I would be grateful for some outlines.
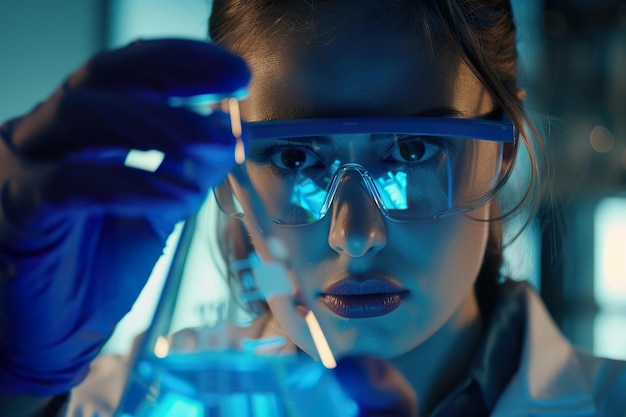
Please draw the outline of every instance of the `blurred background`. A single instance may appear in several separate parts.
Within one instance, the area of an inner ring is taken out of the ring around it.
[[[539,128],[546,138],[554,202],[547,201],[534,223],[508,250],[508,272],[517,278],[529,280],[541,294],[557,324],[574,344],[604,356],[626,359],[626,5],[623,0],[513,0],[518,26],[522,86],[528,93],[528,108],[535,114]],[[60,84],[65,76],[98,51],[124,45],[133,39],[170,36],[206,39],[210,0],[65,0],[61,3],[47,0],[0,1],[0,121],[24,113]],[[149,324],[170,257],[164,256],[156,267],[153,276],[131,312],[119,326],[104,350],[111,352],[127,352],[133,338]],[[170,254],[177,237],[173,235],[166,254]]]

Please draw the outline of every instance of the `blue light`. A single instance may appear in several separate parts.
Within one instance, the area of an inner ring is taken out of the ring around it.
[[[391,172],[387,172],[386,174],[376,179],[375,182],[387,209],[394,210],[405,210],[408,208],[407,189],[407,174],[404,172],[399,172],[394,175]]]
[[[202,403],[180,395],[170,392],[160,399],[151,416],[152,417],[177,417],[181,416],[190,417],[204,417],[204,407]]]

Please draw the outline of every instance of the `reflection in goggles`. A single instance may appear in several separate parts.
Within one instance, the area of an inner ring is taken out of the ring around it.
[[[397,172],[395,175],[388,171],[385,175],[378,178],[374,181],[385,206],[389,210],[405,210],[408,208],[407,185],[407,174],[404,172]]]
[[[306,211],[309,220],[318,220],[321,216],[325,203],[330,204],[327,200],[329,194],[328,189],[331,183],[338,182],[341,178],[336,178],[340,163],[339,159],[334,161],[329,172],[333,172],[333,178],[326,177],[322,179],[323,187],[319,186],[313,179],[300,173],[298,179],[293,187],[291,196],[289,200],[291,204]],[[401,171],[394,173],[389,171],[374,180],[375,186],[386,210],[406,210],[408,207],[407,182],[407,173]],[[359,171],[363,180],[366,184],[369,176],[365,176]],[[341,175],[345,174],[345,169]]]
[[[319,219],[319,214],[321,211],[327,196],[326,190],[332,179],[333,178],[325,177],[322,181],[326,184],[323,188],[319,186],[311,178],[299,173],[297,183],[293,188],[292,194],[290,198],[290,203],[305,210],[310,221]],[[340,161],[336,159],[330,168],[330,172],[336,172],[340,165]]]
[[[411,145],[422,141],[429,157],[416,161],[407,159],[410,155],[398,155],[406,141],[395,142],[384,158],[369,164],[369,170],[359,163],[343,162],[337,158],[332,159],[332,163],[325,166],[322,162],[326,154],[334,151],[325,149],[313,151],[302,145],[278,146],[262,144],[256,150],[256,159],[248,162],[248,169],[253,183],[268,209],[268,213],[276,223],[288,225],[310,224],[322,219],[330,209],[339,189],[349,176],[358,174],[362,185],[385,217],[395,221],[411,221],[423,219],[434,219],[470,210],[482,201],[497,184],[500,169],[501,147],[500,143],[454,138],[437,141],[431,138],[412,138]],[[389,158],[390,153],[395,159]]]
[[[393,221],[410,221],[431,220],[469,211],[485,203],[497,186],[500,177],[502,146],[500,142],[473,140],[464,138],[410,137],[388,141],[378,140],[368,148],[360,148],[359,163],[352,162],[353,155],[337,158],[344,150],[339,146],[314,146],[316,141],[280,142],[254,142],[245,168],[254,187],[273,222],[284,225],[302,225],[314,223],[325,217],[343,185],[354,176],[386,218]],[[243,217],[243,212],[226,184],[215,191],[218,202],[224,212]]]
[[[285,225],[306,225],[320,220],[326,215],[332,205],[338,188],[348,175],[360,174],[362,184],[386,218],[393,221],[411,221],[432,220],[474,210],[493,198],[505,176],[501,170],[503,143],[515,143],[515,128],[507,115],[503,114],[501,120],[479,119],[402,117],[392,118],[360,118],[277,120],[250,122],[245,125],[250,142],[245,168],[256,191],[274,222]],[[230,181],[216,188],[215,193],[219,206],[225,213],[243,218],[245,214],[234,197]]]

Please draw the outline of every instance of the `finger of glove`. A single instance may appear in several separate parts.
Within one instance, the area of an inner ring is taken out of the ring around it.
[[[370,357],[346,357],[339,361],[335,373],[340,384],[346,393],[359,404],[359,417],[373,417],[377,416],[398,417],[411,417],[416,415],[417,400],[414,392],[406,380],[397,369],[384,360]]]
[[[247,64],[241,58],[221,47],[204,41],[179,39],[136,40],[125,47],[101,53],[93,58],[82,68],[69,78],[67,87],[87,87],[105,90],[128,91],[135,93],[155,94],[165,96],[191,96],[210,93],[231,93],[244,87],[248,84],[251,74]]]
[[[44,192],[44,200],[57,207],[69,210],[104,212],[130,217],[143,216],[148,212],[175,211],[185,216],[195,211],[210,188],[223,180],[233,163],[231,149],[210,148],[193,152],[194,157],[178,158],[166,158],[155,173],[121,166],[96,166],[75,162],[64,166],[59,170]],[[58,188],[55,183],[64,185]]]
[[[91,148],[116,147],[144,150],[155,149],[174,154],[188,143],[213,143],[219,146],[230,146],[234,149],[235,140],[231,132],[227,115],[217,112],[207,117],[182,108],[171,107],[164,103],[148,102],[129,95],[118,95],[89,90],[79,89],[70,91],[59,98],[58,102],[46,102],[35,112],[14,126],[12,133],[12,148],[23,156],[48,160],[56,159],[65,154]]]
[[[4,198],[3,207],[6,219],[15,231],[21,231],[26,239],[30,233],[44,232],[65,219],[84,214],[101,215],[106,214],[132,218],[157,216],[159,221],[166,219],[171,225],[196,211],[204,200],[210,187],[222,181],[233,163],[231,151],[212,147],[208,150],[191,152],[192,157],[180,158],[167,158],[155,173],[116,164],[96,164],[74,160],[46,170],[46,179],[27,177],[13,179],[8,185],[8,197]]]
[[[214,159],[215,164],[205,160],[200,163],[192,159],[167,159],[155,173],[129,168],[114,166],[98,166],[75,164],[63,168],[56,177],[63,187],[50,187],[45,194],[45,200],[58,207],[70,210],[101,211],[128,217],[144,216],[151,212],[163,214],[172,210],[178,213],[176,220],[180,220],[198,209],[211,186],[221,181],[228,171],[231,155],[212,150],[206,157]]]

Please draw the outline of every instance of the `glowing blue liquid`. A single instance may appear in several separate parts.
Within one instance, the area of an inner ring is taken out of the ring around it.
[[[116,416],[121,417],[223,417],[227,416],[248,417],[347,417],[356,415],[356,406],[353,401],[347,398],[330,373],[318,363],[294,357],[264,357],[232,352],[172,356],[162,359],[140,360],[129,378],[124,400]]]

